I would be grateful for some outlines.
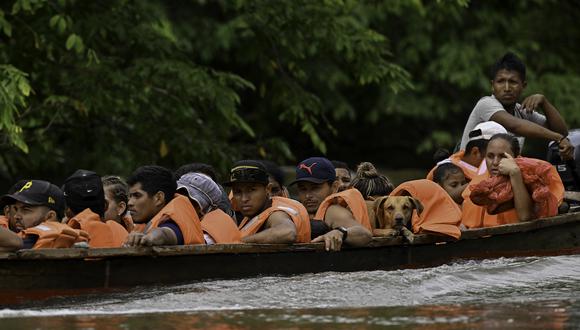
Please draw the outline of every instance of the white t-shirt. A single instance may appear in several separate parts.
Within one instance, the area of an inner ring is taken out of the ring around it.
[[[478,101],[471,113],[465,126],[461,142],[460,150],[464,150],[467,144],[469,138],[469,134],[475,127],[477,125],[483,122],[489,121],[493,114],[499,111],[506,111],[501,103],[493,96],[485,96]],[[530,113],[523,110],[521,104],[517,103],[514,110],[514,117],[530,121],[545,127],[546,121],[546,117],[543,115],[534,111]],[[525,138],[517,135],[520,144],[520,148],[523,149]]]

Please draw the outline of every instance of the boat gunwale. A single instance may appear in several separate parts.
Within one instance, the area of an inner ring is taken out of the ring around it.
[[[197,245],[150,247],[98,248],[82,248],[21,250],[10,253],[0,253],[0,261],[5,260],[63,259],[92,259],[136,257],[153,257],[220,254],[272,253],[307,252],[325,252],[324,243],[301,243],[297,244],[233,244]],[[368,246],[360,247],[345,247],[345,250],[364,249],[371,249],[379,247],[398,246],[410,246],[430,244],[446,244],[458,241],[480,239],[493,236],[532,231],[543,228],[557,226],[580,221],[580,211],[526,222],[474,229],[463,230],[459,240],[449,237],[431,234],[419,234],[415,236],[415,240],[411,243],[404,241],[402,237],[374,237]]]

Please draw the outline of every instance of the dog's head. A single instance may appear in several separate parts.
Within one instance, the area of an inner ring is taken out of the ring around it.
[[[414,208],[419,215],[422,211],[423,207],[420,201],[410,196],[385,196],[375,200],[374,208],[377,224],[377,228],[382,229],[386,229],[391,228],[395,229],[404,227],[411,228],[411,221]]]

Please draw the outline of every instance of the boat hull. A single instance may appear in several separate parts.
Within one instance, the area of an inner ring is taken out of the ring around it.
[[[129,288],[137,286],[174,284],[211,279],[232,279],[269,275],[288,275],[334,271],[345,272],[431,267],[462,259],[479,259],[503,257],[575,254],[580,253],[580,212],[532,222],[466,231],[458,241],[430,235],[419,235],[412,244],[403,242],[402,238],[375,238],[370,246],[362,248],[346,248],[339,252],[326,252],[321,244],[273,245],[256,245],[252,244],[112,249],[65,249],[23,250],[16,253],[0,255],[0,305],[28,300],[31,296],[42,297],[65,293],[80,293],[93,290]]]

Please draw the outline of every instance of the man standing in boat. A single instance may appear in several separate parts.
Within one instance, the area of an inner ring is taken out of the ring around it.
[[[474,107],[464,128],[460,149],[464,151],[469,140],[469,134],[480,122],[494,121],[506,128],[506,130],[518,136],[520,147],[523,147],[525,137],[538,138],[554,141],[558,144],[562,159],[572,159],[574,148],[567,137],[568,133],[567,125],[558,111],[543,94],[536,94],[529,96],[520,103],[518,101],[527,85],[525,66],[515,54],[508,52],[493,66],[491,74],[491,85],[492,95],[481,98]],[[543,115],[537,112],[540,108],[544,111]]]
[[[291,185],[296,184],[298,191],[298,200],[305,206],[310,218],[314,224],[318,221],[323,221],[331,230],[326,233],[315,238],[312,242],[325,242],[326,250],[339,251],[343,243],[355,246],[366,246],[372,238],[370,223],[365,202],[360,192],[351,188],[337,193],[339,184],[336,179],[335,168],[328,159],[321,157],[312,157],[301,162],[296,169],[296,179]]]
[[[306,209],[299,202],[283,197],[270,197],[271,184],[266,170],[261,162],[250,160],[243,160],[235,163],[230,172],[230,180],[223,185],[231,186],[233,199],[244,218],[239,226],[243,243],[305,243],[310,241],[310,225]]]

